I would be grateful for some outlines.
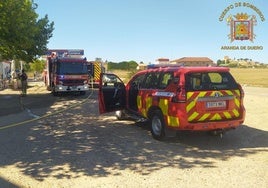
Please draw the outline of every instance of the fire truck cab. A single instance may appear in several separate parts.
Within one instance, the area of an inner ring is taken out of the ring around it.
[[[89,78],[87,68],[87,62],[86,58],[79,57],[82,52],[75,50],[50,50],[51,54],[47,56],[47,61],[46,68],[44,72],[45,76],[44,80],[48,90],[52,91],[53,95],[57,95],[64,92],[78,92],[81,94],[85,94],[89,89],[88,82]]]
[[[133,76],[126,85],[115,75],[111,74],[102,74],[99,89],[99,109],[100,113],[104,113],[113,111],[117,111],[117,118],[122,120],[125,116],[132,117],[136,117],[147,120],[150,124],[152,136],[159,140],[165,137],[166,129],[198,131],[209,131],[222,134],[226,130],[234,129],[243,123],[245,118],[245,109],[243,104],[244,92],[240,84],[238,84],[229,72],[229,68],[217,67],[157,67],[138,72]]]

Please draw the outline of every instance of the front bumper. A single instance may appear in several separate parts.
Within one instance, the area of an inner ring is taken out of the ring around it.
[[[86,84],[87,85],[72,86],[67,86],[59,85],[55,86],[55,92],[63,92],[78,91],[87,91],[89,90],[89,86]]]

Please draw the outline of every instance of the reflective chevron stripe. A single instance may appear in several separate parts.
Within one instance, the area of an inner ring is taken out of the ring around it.
[[[95,81],[96,81],[100,80],[101,68],[101,64],[99,62],[95,62],[94,65],[94,77]]]
[[[188,117],[188,122],[192,122],[213,121],[226,120],[239,117],[241,115],[240,114],[239,110],[241,105],[240,100],[240,91],[238,90],[223,90],[221,91],[211,91],[191,92],[187,92],[187,101],[186,110]],[[219,109],[207,111],[206,106],[206,101],[212,100],[213,101],[219,101],[222,99],[226,100],[226,110],[222,109],[219,108]],[[228,107],[230,106],[232,102],[234,105],[232,109]],[[213,97],[216,96],[218,97]],[[200,103],[202,104],[197,104]]]

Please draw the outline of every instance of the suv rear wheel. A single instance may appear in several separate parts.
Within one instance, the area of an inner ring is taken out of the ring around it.
[[[151,117],[151,133],[153,137],[154,138],[158,140],[162,140],[165,136],[165,128],[164,119],[161,111],[159,110],[155,110],[157,111],[154,111]]]

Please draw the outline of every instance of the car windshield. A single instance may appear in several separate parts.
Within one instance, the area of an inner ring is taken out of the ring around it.
[[[229,72],[202,72],[198,73],[190,73],[186,75],[186,89],[189,91],[208,90],[225,90],[236,89],[239,87],[238,86],[234,79]]]
[[[57,65],[57,73],[60,74],[74,75],[75,74],[86,74],[88,73],[87,68],[87,67],[86,63],[74,62],[59,62]]]

